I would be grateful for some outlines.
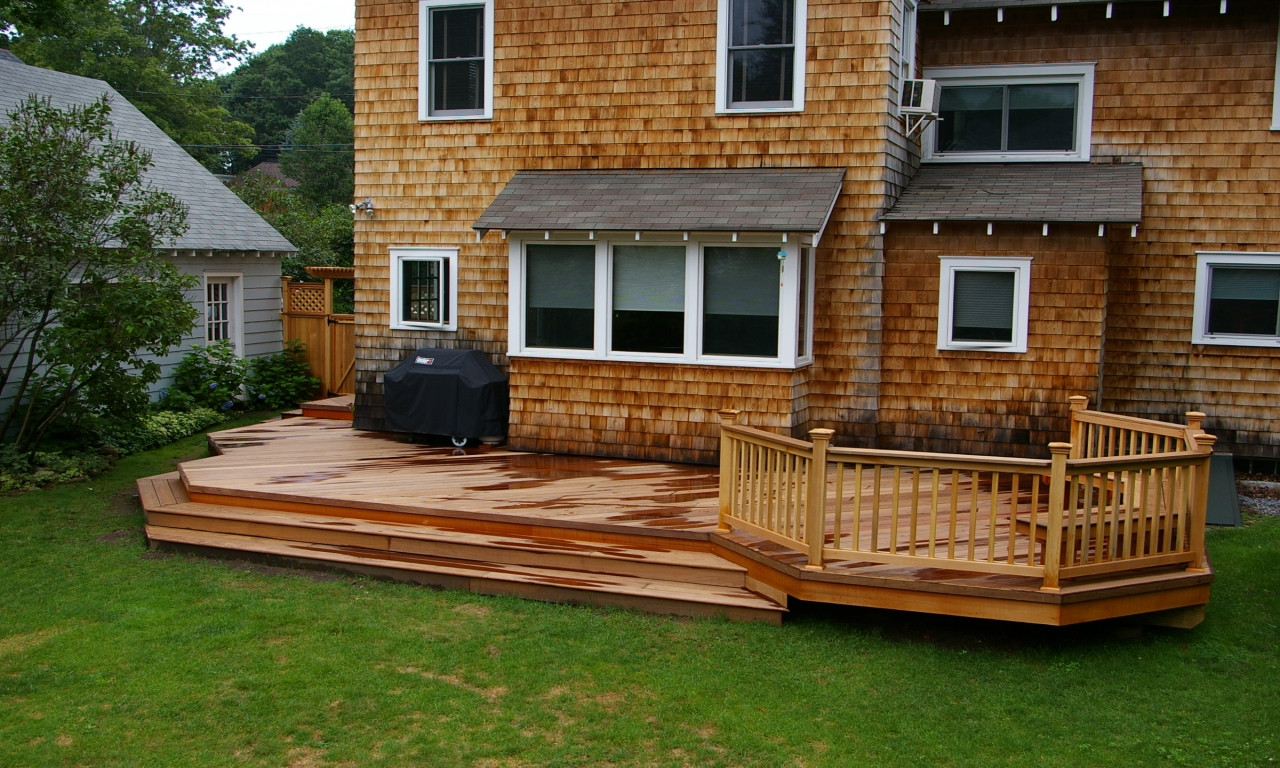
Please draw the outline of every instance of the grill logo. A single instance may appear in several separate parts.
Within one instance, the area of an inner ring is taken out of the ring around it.
[[[430,366],[434,364],[434,358],[428,357],[419,357],[421,356],[415,358],[415,364],[426,365]]]

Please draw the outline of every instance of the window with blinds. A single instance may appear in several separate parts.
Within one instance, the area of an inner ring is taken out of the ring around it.
[[[527,246],[525,265],[525,346],[566,349],[592,349],[594,345],[595,269],[595,248],[591,245],[553,245],[531,244]]]
[[[790,368],[812,363],[815,259],[813,249],[792,241],[765,244],[778,236],[752,234],[748,243],[734,243],[727,234],[709,242],[633,238],[553,241],[543,237],[511,237],[510,356]]]
[[[680,354],[684,351],[685,268],[686,256],[684,246],[635,246],[615,245],[613,249],[611,351]]]
[[[1196,291],[1193,324],[1193,343],[1272,347],[1280,345],[1280,254],[1258,253],[1199,253],[1197,257]]]
[[[943,349],[985,350],[1009,352],[1025,352],[1029,306],[1030,258],[985,258],[943,257],[941,267],[938,348]]]

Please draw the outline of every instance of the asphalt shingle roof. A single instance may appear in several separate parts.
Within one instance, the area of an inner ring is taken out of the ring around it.
[[[1097,165],[1088,163],[1011,163],[1005,164],[923,164],[894,205],[881,218],[885,220],[909,220],[936,221],[1139,223],[1142,216],[1142,166],[1134,164]]]
[[[287,252],[297,251],[290,243],[214,176],[117,92],[105,82],[26,65],[10,55],[0,58],[0,124],[8,123],[8,114],[32,94],[51,100],[54,106],[64,109],[72,105],[89,104],[105,94],[110,98],[113,132],[117,138],[135,142],[152,153],[153,166],[146,175],[147,182],[174,195],[188,205],[187,230],[183,236],[164,244],[164,248],[204,250]]]
[[[845,169],[706,169],[702,170],[518,171],[473,226],[476,230],[641,231],[716,231],[821,233],[841,190]]]

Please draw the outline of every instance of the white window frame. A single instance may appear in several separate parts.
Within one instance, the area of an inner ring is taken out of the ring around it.
[[[938,121],[934,121],[923,133],[922,146],[922,160],[935,163],[948,162],[966,163],[979,162],[1041,162],[1054,161],[1067,162],[1086,161],[1090,160],[1095,63],[1091,62],[1033,65],[1001,65],[974,67],[928,67],[923,74],[924,78],[937,80],[941,89],[951,86],[1013,85],[1034,84],[1075,84],[1078,88],[1076,124],[1076,149],[1069,151],[1023,151],[939,152],[936,148]]]
[[[458,248],[417,247],[393,247],[389,249],[390,261],[390,328],[398,330],[426,330],[457,331],[457,314]],[[403,264],[407,261],[437,261],[447,264],[447,284],[441,287],[447,292],[447,301],[443,303],[448,309],[444,322],[437,323],[403,320]]]
[[[508,357],[594,360],[791,369],[812,364],[813,310],[814,300],[812,291],[817,249],[812,249],[807,277],[801,280],[798,237],[789,237],[787,243],[743,238],[735,243],[727,239],[687,240],[659,238],[637,240],[624,236],[591,240],[549,237],[541,233],[514,233],[509,234],[509,334]],[[706,247],[752,247],[771,248],[786,255],[780,259],[778,353],[777,357],[757,357],[702,354],[703,257]],[[612,247],[616,245],[684,246],[685,250],[685,325],[684,352],[679,354],[610,351],[612,287],[611,281]],[[566,245],[595,245],[593,315],[593,349],[566,349],[525,346],[525,248],[525,244]],[[799,301],[799,290],[808,290],[807,318],[808,330],[805,349],[797,349]]]
[[[804,94],[807,41],[807,0],[795,0],[794,40],[793,77],[792,100],[789,105],[767,106],[731,106],[728,97],[730,79],[729,54],[731,7],[732,0],[718,0],[718,16],[717,35],[715,109],[718,114],[758,114],[804,112],[805,92]]]
[[[1208,323],[1212,269],[1219,266],[1248,268],[1262,266],[1280,269],[1280,253],[1206,252],[1198,252],[1197,257],[1192,337],[1192,343],[1209,345],[1280,348],[1280,335],[1273,336],[1248,334],[1208,334]]]
[[[1280,53],[1278,53],[1276,58],[1273,88],[1273,103],[1271,131],[1280,131]],[[1278,26],[1277,37],[1278,39],[1277,48],[1280,52],[1280,26]]]
[[[494,15],[493,0],[419,0],[419,38],[418,95],[419,117],[420,121],[442,121],[491,119],[493,111],[494,68]],[[430,23],[432,9],[468,6],[483,6],[484,85],[482,97],[483,105],[481,110],[474,112],[449,111],[441,114],[432,114],[430,102],[430,86],[429,59],[431,42]]]
[[[901,116],[900,108],[905,80],[914,79],[917,42],[918,8],[916,0],[901,0],[900,10],[899,47],[895,71],[896,82],[893,87],[891,108],[894,114]]]
[[[1027,347],[1029,312],[1030,307],[1031,257],[996,257],[940,256],[941,268],[939,286],[939,314],[937,348],[941,350],[962,351],[986,351],[1016,353],[1026,353]],[[961,271],[980,271],[1011,272],[1015,275],[1012,327],[1012,342],[970,341],[957,341],[952,338],[954,274]]]
[[[232,343],[233,349],[238,356],[244,356],[244,329],[243,272],[237,271],[207,270],[202,273],[202,304],[201,321],[206,346],[217,341],[209,339],[209,284],[224,284],[228,286],[228,338]]]

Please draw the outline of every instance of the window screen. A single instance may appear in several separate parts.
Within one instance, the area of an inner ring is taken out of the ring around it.
[[[595,247],[591,245],[530,245],[526,246],[525,276],[526,346],[571,349],[592,349],[594,345],[594,279]]]
[[[1016,278],[1013,272],[997,271],[956,270],[953,276],[952,317],[952,341],[967,342],[1013,342],[1015,289]]]
[[[704,254],[703,316],[702,350],[704,354],[773,357],[778,355],[779,301],[780,271],[776,248],[728,247],[706,247]]]
[[[1280,335],[1280,269],[1231,267],[1217,265],[1212,268],[1208,320],[1208,333],[1215,334]]]
[[[471,114],[483,111],[483,97],[485,85],[484,18],[483,6],[433,8],[430,13],[429,79],[430,83],[429,110],[431,114]]]
[[[729,105],[738,106],[754,104],[767,105],[787,105],[793,101],[795,54],[795,0],[731,0],[729,27]]]
[[[684,246],[619,246],[613,248],[612,297],[612,331],[611,350],[616,351],[672,353],[681,353],[684,349],[685,256]]]

